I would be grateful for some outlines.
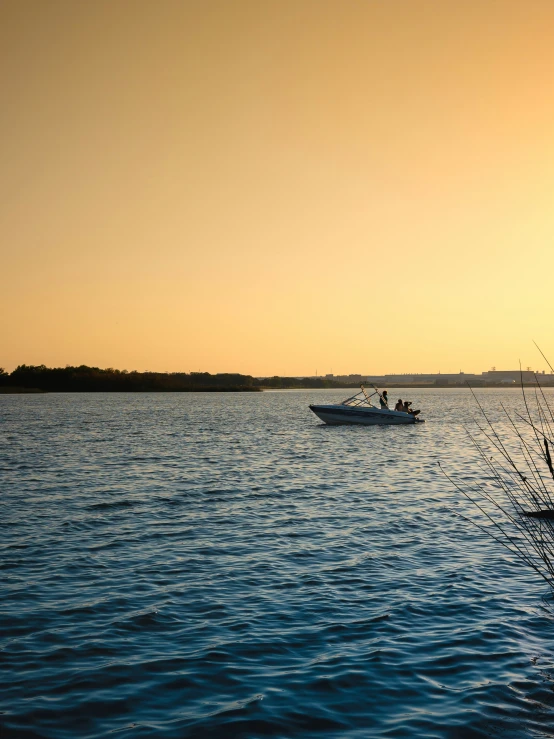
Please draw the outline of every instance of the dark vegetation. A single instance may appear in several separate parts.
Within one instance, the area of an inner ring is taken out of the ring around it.
[[[82,365],[78,367],[50,368],[43,365],[36,366],[20,365],[10,374],[0,367],[0,392],[29,392],[29,390],[52,392],[168,392],[229,391],[258,391],[264,388],[311,388],[346,387],[337,382],[322,378],[312,378],[274,377],[261,380],[248,375],[230,373],[213,375],[205,372],[178,373],[141,372],[112,369],[103,369]]]

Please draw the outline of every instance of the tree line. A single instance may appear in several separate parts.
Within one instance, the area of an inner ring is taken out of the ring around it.
[[[110,368],[104,369],[82,365],[77,367],[51,368],[41,365],[28,365],[22,364],[10,373],[0,367],[0,387],[30,389],[54,392],[185,392],[212,391],[258,391],[264,388],[337,388],[345,386],[332,380],[321,378],[274,377],[261,379],[236,373],[211,374],[206,372],[176,373],[143,372],[120,370]]]

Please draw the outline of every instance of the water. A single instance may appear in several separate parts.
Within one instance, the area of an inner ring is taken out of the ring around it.
[[[407,394],[428,420],[425,425],[401,427],[324,427],[307,408],[309,402],[340,401],[341,391],[274,392],[259,394],[149,394],[0,396],[1,581],[0,632],[0,733],[1,737],[150,737],[284,737],[513,738],[554,736],[554,623],[550,596],[544,583],[505,550],[449,510],[460,498],[436,465],[440,458],[459,477],[476,476],[475,457],[462,426],[476,411],[468,390],[410,390]],[[480,391],[484,404],[496,415],[499,401],[520,404],[518,390]]]

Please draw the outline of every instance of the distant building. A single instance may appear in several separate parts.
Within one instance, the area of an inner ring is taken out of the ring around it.
[[[492,370],[482,373],[481,378],[488,382],[512,384],[521,381],[522,378],[524,382],[534,382],[535,376],[534,372],[526,370],[521,371],[519,370]]]
[[[366,381],[366,376],[362,376],[361,374],[351,374],[347,375],[334,376],[334,380],[338,382],[350,384],[360,384]]]

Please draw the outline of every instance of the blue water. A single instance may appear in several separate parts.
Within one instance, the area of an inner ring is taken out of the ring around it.
[[[248,394],[129,394],[0,396],[0,581],[0,737],[85,737],[287,737],[510,738],[554,736],[554,611],[547,585],[493,541],[451,512],[452,505],[470,511],[437,467],[440,459],[461,479],[479,478],[476,457],[461,425],[474,415],[475,405],[465,390],[412,390],[407,393],[428,423],[404,427],[324,427],[308,409],[308,402],[340,401],[342,392],[313,391]],[[512,406],[520,401],[518,390],[480,392],[484,404],[495,415],[500,399]]]

